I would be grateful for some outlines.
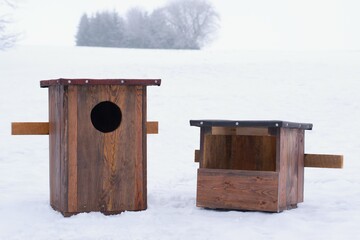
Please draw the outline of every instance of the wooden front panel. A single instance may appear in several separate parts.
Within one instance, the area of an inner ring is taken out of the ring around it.
[[[280,128],[278,137],[277,142],[278,153],[277,158],[277,170],[279,173],[279,200],[280,210],[290,209],[296,207],[298,203],[303,201],[304,170],[304,130],[298,129],[294,129]]]
[[[146,197],[146,86],[108,86],[104,85],[92,86],[74,86],[49,86],[49,104],[50,160],[50,199],[52,207],[66,215],[79,212],[101,211],[107,213],[116,213],[126,210],[142,210],[147,208]],[[116,130],[106,133],[96,130],[91,121],[91,111],[98,103],[108,101],[116,104],[121,109],[122,115],[121,124]]]
[[[272,172],[247,171],[231,170],[208,169],[198,169],[197,192],[197,207],[246,210],[256,210],[263,211],[278,212],[278,172]]]
[[[231,135],[213,135],[207,134],[204,138],[204,144],[201,168],[220,169],[252,170],[257,171],[275,171],[276,161],[276,137],[272,136],[253,136]]]
[[[144,177],[145,165],[146,160],[144,157],[146,153],[143,147],[143,141],[146,136],[145,127],[146,120],[143,116],[145,105],[143,102],[144,87],[134,86],[78,86],[78,103],[77,156],[77,195],[78,211],[92,211],[115,212],[126,210],[141,210],[146,208],[146,177]],[[90,117],[91,110],[99,103],[104,101],[109,101],[114,103],[121,108],[122,116],[121,124],[115,131],[107,133],[103,133],[95,129],[91,122]]]

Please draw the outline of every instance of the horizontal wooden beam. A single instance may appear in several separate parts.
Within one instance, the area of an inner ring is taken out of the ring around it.
[[[200,160],[200,150],[195,150],[195,156],[194,154],[195,159],[194,160],[195,162],[199,162]]]
[[[152,122],[147,122],[146,125],[147,134],[158,134],[158,122],[154,121],[150,121]]]
[[[11,131],[12,135],[48,135],[49,133],[49,123],[47,122],[13,122],[12,124]],[[158,134],[158,122],[147,122],[146,124],[147,134]]]
[[[13,122],[12,125],[12,135],[48,135],[49,133],[49,123],[47,122]]]
[[[304,166],[307,167],[327,168],[343,168],[343,156],[341,155],[336,155],[316,154],[305,154],[304,157]]]

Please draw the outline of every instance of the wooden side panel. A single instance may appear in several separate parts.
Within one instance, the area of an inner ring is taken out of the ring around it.
[[[205,161],[203,160],[207,159],[205,157],[205,137],[209,134],[211,134],[211,128],[209,127],[201,127],[200,130],[200,148],[199,163],[199,167],[202,168],[205,166]]]
[[[135,175],[135,179],[133,180],[135,185],[134,202],[133,210],[147,209],[144,205],[144,198],[143,194],[144,190],[144,175],[143,168],[144,170],[143,153],[143,135],[145,131],[146,127],[146,121],[143,117],[143,86],[137,86],[135,92],[136,95],[134,109],[135,107],[135,137],[134,135],[135,141],[134,145],[135,151],[135,169],[134,167]]]
[[[305,137],[304,139],[305,131],[303,130],[297,130],[297,139],[295,148],[297,148],[297,160],[296,160],[298,164],[297,174],[297,185],[298,189],[297,194],[298,194],[297,199],[297,203],[303,202],[304,200],[304,159]]]
[[[267,211],[274,212],[278,212],[278,204],[277,200],[278,192],[277,188],[278,184],[278,173],[274,172],[244,171],[232,170],[199,169],[198,170],[197,193],[197,207],[217,208],[228,209],[251,210]]]
[[[209,134],[205,136],[203,155],[202,168],[219,169],[232,169],[243,170],[266,171],[275,171],[276,159],[276,138],[272,136],[253,136],[231,135],[211,135]]]
[[[63,107],[66,100],[64,96],[64,88],[61,86],[53,86],[49,88],[49,149],[50,157],[49,155],[50,163],[49,161],[50,175],[50,203],[53,208],[59,211],[63,212],[67,210],[67,161],[64,149],[64,132],[63,127],[65,120],[65,113],[66,109]]]
[[[277,171],[279,171],[279,203],[280,211],[296,207],[298,202],[302,202],[303,200],[304,164],[303,160],[304,158],[304,130],[284,128],[279,128],[279,134],[277,144],[279,149],[277,159]]]

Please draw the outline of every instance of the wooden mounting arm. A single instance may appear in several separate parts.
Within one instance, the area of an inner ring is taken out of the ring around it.
[[[12,131],[12,135],[49,135],[49,123],[47,122],[13,122],[12,125],[11,129]],[[158,122],[147,122],[146,125],[146,133],[149,134],[158,134]]]
[[[343,168],[343,156],[341,155],[337,155],[317,154],[305,154],[304,157],[304,166],[307,167],[327,168]]]

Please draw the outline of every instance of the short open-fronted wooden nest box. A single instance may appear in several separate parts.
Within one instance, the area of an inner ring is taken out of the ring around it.
[[[147,151],[147,133],[157,133],[157,122],[147,122],[147,85],[160,85],[161,80],[98,79],[58,79],[41,81],[40,86],[49,89],[49,123],[13,123],[13,134],[44,134],[49,133],[50,149],[50,202],[52,207],[66,216],[82,212],[100,211],[106,214],[113,214],[128,210],[134,211],[147,209],[147,182],[146,173]]]
[[[226,209],[251,210],[277,212],[296,207],[298,203],[303,202],[304,196],[304,164],[315,167],[342,167],[342,156],[320,155],[304,155],[304,131],[312,129],[312,124],[304,123],[296,123],[280,121],[234,121],[212,120],[192,120],[189,125],[200,127],[200,150],[195,150],[195,161],[200,163],[197,176],[197,197],[196,202],[198,207]]]

